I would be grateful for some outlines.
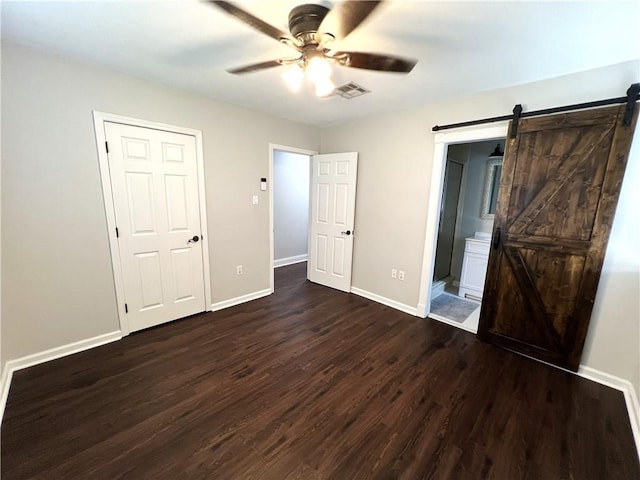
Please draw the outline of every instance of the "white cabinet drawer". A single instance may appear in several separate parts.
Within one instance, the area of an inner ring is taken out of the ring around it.
[[[490,248],[490,242],[471,239],[466,239],[465,252],[484,254],[488,256]]]

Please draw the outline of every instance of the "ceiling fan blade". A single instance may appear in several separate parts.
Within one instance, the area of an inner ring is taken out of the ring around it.
[[[335,57],[348,56],[349,60],[345,63],[339,62],[348,67],[356,68],[389,72],[409,73],[417,63],[417,60],[410,59],[388,55],[357,52],[334,52],[331,56]]]
[[[260,70],[274,67],[282,65],[282,60],[272,60],[270,61],[262,62],[248,65],[241,67],[236,68],[227,70],[227,72],[234,74],[242,74],[249,73]]]
[[[287,34],[279,29],[267,23],[232,3],[230,2],[218,0],[209,0],[209,3],[219,8],[257,30],[279,41],[283,38],[289,38]]]
[[[348,0],[338,4],[330,10],[318,28],[318,34],[328,33],[332,35],[337,39],[343,39],[359,26],[382,2],[382,0],[375,1],[361,0]]]

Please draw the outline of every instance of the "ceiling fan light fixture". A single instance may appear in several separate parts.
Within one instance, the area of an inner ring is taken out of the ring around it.
[[[320,80],[314,83],[315,85],[315,90],[316,96],[321,97],[325,97],[331,94],[335,90],[335,85],[331,78],[327,77]]]
[[[304,72],[300,65],[296,64],[292,64],[283,74],[283,78],[290,89],[294,92],[298,92],[302,85],[304,78]]]
[[[321,55],[315,55],[310,57],[307,61],[306,66],[306,70],[307,76],[311,82],[315,85],[320,82],[331,77],[331,66],[328,60]]]

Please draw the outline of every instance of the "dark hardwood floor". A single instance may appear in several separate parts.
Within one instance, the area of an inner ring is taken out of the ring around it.
[[[435,321],[419,319],[362,298],[305,282],[303,264],[276,269],[276,294],[219,312],[199,315],[129,336],[118,342],[15,373],[2,428],[2,479],[268,479],[480,479],[640,479],[640,468],[622,393],[480,342],[473,335]]]

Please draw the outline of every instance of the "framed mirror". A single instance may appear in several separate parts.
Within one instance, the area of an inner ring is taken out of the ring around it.
[[[503,160],[501,159],[492,159],[488,160],[486,169],[484,189],[483,194],[481,208],[481,218],[488,219],[494,218],[497,202]]]

